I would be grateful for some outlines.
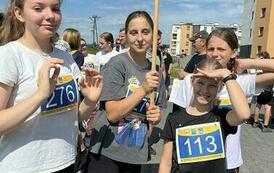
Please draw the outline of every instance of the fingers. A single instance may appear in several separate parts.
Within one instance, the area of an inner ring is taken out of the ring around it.
[[[160,113],[161,115],[160,111],[160,107],[156,106],[149,106],[149,104],[147,104],[147,110],[146,115],[147,119],[150,123],[155,125],[156,124],[160,121],[161,117],[160,119]]]

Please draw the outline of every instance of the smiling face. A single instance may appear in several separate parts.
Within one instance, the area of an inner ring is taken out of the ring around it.
[[[137,17],[131,20],[128,25],[127,36],[127,41],[129,45],[131,51],[132,51],[137,54],[145,54],[148,48],[150,48],[152,43],[152,29],[150,25],[144,17],[140,16],[141,17]]]
[[[194,96],[194,100],[193,100],[196,104],[203,105],[208,105],[212,104],[215,99],[220,87],[220,82],[216,80],[205,77],[193,77],[192,82]]]
[[[207,55],[209,58],[213,58],[217,60],[223,67],[227,67],[227,63],[229,62],[230,58],[234,58],[237,54],[237,50],[232,50],[228,44],[223,40],[220,38],[216,36],[212,36],[208,42],[207,47]]]
[[[31,35],[36,38],[40,38],[49,39],[53,37],[58,29],[61,22],[60,1],[58,0],[25,0],[24,6],[22,10],[21,8],[15,7],[15,14],[17,18],[20,22],[24,23],[25,27],[25,34]]]

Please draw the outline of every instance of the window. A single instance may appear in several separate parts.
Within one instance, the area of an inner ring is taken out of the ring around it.
[[[254,11],[252,11],[251,18],[252,21],[254,17]]]
[[[262,8],[261,12],[261,16],[259,17],[264,18],[266,13],[266,8]]]
[[[187,31],[191,30],[190,29],[190,26],[187,26]]]
[[[177,38],[177,34],[173,34],[172,37],[172,38],[176,40]]]
[[[261,37],[263,36],[264,28],[265,27],[259,27],[259,31],[258,36]]]
[[[250,29],[250,39],[252,36],[252,29]]]
[[[190,38],[189,34],[186,34],[186,38]]]
[[[257,48],[257,53],[261,53],[262,49],[262,46],[259,45]]]
[[[188,54],[188,49],[185,49],[185,53]]]
[[[189,46],[189,42],[187,40],[186,42],[186,46]]]

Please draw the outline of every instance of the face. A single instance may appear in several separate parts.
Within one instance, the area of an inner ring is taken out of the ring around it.
[[[38,38],[50,38],[54,36],[61,22],[60,0],[25,0],[24,9],[22,10],[16,7],[15,10],[15,14],[18,20],[24,23],[25,25],[25,34],[30,34]]]
[[[127,35],[127,39],[130,49],[136,53],[138,53],[145,54],[148,48],[150,48],[152,43],[152,29],[151,27],[144,17],[136,17],[129,22]]]
[[[218,37],[214,36],[208,41],[207,50],[207,56],[210,58],[215,58],[223,67],[227,67],[227,64],[229,60],[237,55],[237,50],[232,50],[226,42]]]
[[[85,41],[81,40],[80,47],[80,51],[83,55],[87,55],[87,46]]]
[[[103,38],[99,38],[99,45],[101,50],[106,51],[110,49],[110,43],[109,43]]]
[[[205,40],[204,40],[200,38],[195,39],[197,40],[192,41],[192,45],[196,52],[199,53],[200,53],[205,45]]]
[[[120,32],[119,35],[119,41],[121,45],[125,45],[126,41],[126,37],[125,30],[124,30]]]
[[[192,81],[194,96],[194,101],[199,104],[202,105],[206,105],[210,104],[214,101],[218,91],[219,91],[219,82],[213,79],[208,78],[204,77],[193,77]]]

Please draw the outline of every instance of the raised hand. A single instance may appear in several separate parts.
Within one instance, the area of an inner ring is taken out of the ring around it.
[[[82,69],[85,73],[84,77],[79,80],[79,85],[82,93],[88,100],[89,101],[94,103],[98,101],[100,97],[102,91],[103,85],[103,78],[99,73],[98,71],[92,68],[84,68]]]
[[[59,73],[60,73],[60,68],[57,64],[61,65],[65,62],[63,60],[55,58],[49,58],[42,64],[41,68],[38,73],[38,78],[37,82],[39,95],[41,96],[43,100],[48,98],[52,93],[55,87]]]
[[[222,79],[226,77],[231,74],[230,70],[226,69],[227,68],[212,70],[208,71],[202,70],[198,68],[197,69],[199,73],[193,74],[193,77],[206,77],[214,79]]]
[[[146,115],[147,120],[149,123],[150,124],[155,125],[159,123],[161,119],[161,113],[160,108],[159,106],[151,105],[148,103],[146,105],[147,110]]]
[[[144,90],[146,94],[148,94],[152,92],[152,91],[158,87],[159,83],[159,73],[155,71],[151,71],[147,73],[146,73],[142,86],[141,86]]]

